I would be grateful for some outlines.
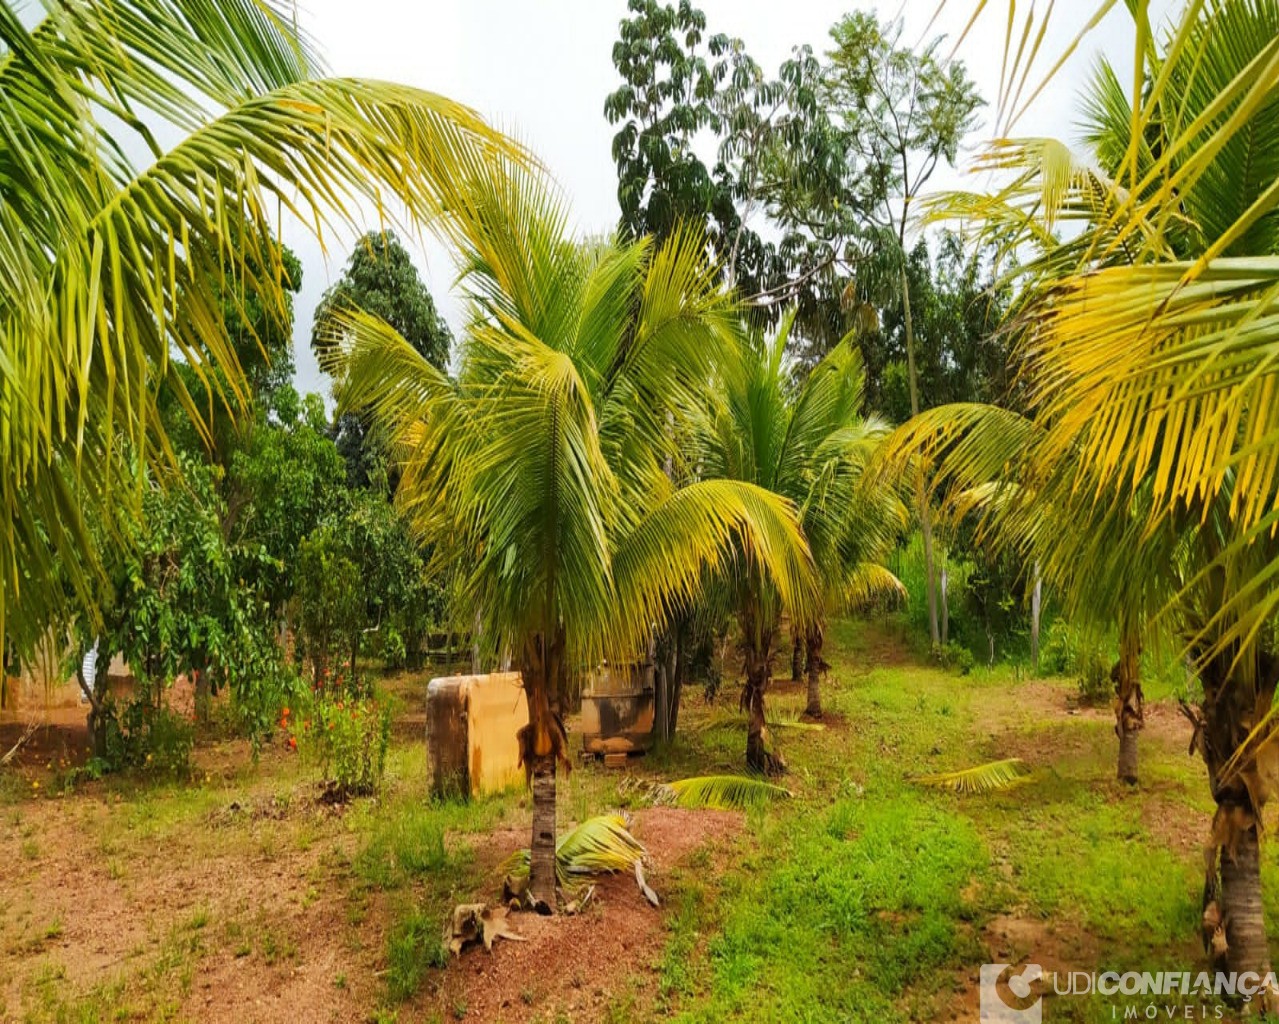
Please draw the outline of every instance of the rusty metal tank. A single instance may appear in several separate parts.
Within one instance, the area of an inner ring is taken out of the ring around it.
[[[581,699],[581,727],[584,753],[598,755],[641,753],[650,749],[654,741],[654,671],[651,663],[640,662],[627,665],[603,666],[587,675]]]

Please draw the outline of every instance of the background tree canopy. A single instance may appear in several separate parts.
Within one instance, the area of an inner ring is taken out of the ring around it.
[[[333,318],[339,311],[364,310],[391,325],[420,355],[437,368],[447,371],[452,335],[406,249],[391,230],[369,232],[357,243],[340,279],[324,295],[316,311],[310,342],[322,365],[332,365],[327,353],[328,340],[333,335]],[[375,439],[370,437],[368,419],[359,411],[342,413],[334,423],[334,438],[347,467],[349,485],[364,488],[385,477],[385,455]]]

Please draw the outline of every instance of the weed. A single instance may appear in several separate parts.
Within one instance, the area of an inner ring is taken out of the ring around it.
[[[427,968],[444,966],[448,959],[448,951],[442,940],[440,918],[416,906],[397,921],[388,936],[386,956],[388,964],[386,975],[388,994],[395,1001],[407,1000],[415,995]]]

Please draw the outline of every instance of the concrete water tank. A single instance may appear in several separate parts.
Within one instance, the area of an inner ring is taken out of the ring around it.
[[[528,723],[527,703],[519,672],[434,678],[428,685],[426,726],[430,779],[433,792],[440,795],[459,794],[474,796],[502,790],[525,783],[524,769],[520,765],[516,732]]]

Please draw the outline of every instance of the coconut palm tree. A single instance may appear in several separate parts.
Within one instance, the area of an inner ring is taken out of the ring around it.
[[[748,714],[746,761],[751,770],[775,773],[785,765],[767,750],[765,704],[783,613],[791,614],[807,648],[811,712],[821,714],[819,687],[824,610],[862,604],[884,594],[901,593],[901,583],[877,561],[889,551],[904,521],[904,509],[895,492],[862,488],[863,470],[888,427],[861,412],[864,378],[860,354],[846,336],[797,387],[786,347],[793,315],[786,316],[773,340],[754,335],[742,341],[717,393],[699,460],[704,478],[748,482],[788,500],[799,509],[801,527],[820,573],[824,600],[820,613],[805,623],[751,558],[738,559],[728,587],[742,637],[745,679],[741,704]]]
[[[1118,629],[1118,657],[1114,670],[1118,779],[1131,785],[1138,782],[1138,735],[1144,724],[1144,697],[1140,683],[1140,657],[1152,622],[1182,587],[1183,543],[1175,528],[1148,529],[1140,498],[1128,508],[1076,499],[1096,486],[1085,467],[1070,459],[1052,459],[1035,452],[1044,435],[1032,419],[1009,409],[977,403],[957,403],[924,412],[894,432],[879,451],[879,465],[904,467],[912,457],[923,457],[945,521],[974,518],[978,541],[1011,552],[1025,565],[1037,565],[1042,579],[1052,588],[1070,621]]]
[[[1211,838],[1216,857],[1207,888],[1220,891],[1220,915],[1229,969],[1265,973],[1269,968],[1257,854],[1257,821],[1268,796],[1262,779],[1273,756],[1272,703],[1278,670],[1271,622],[1279,603],[1279,551],[1274,542],[1279,479],[1279,178],[1279,5],[1273,0],[1189,3],[1164,32],[1153,31],[1145,4],[1130,5],[1136,28],[1136,83],[1131,95],[1104,63],[1089,97],[1090,138],[1101,171],[1082,175],[1059,147],[1036,140],[999,143],[992,161],[1019,172],[1011,186],[992,197],[969,199],[968,210],[1045,241],[1045,256],[1035,261],[1018,316],[1025,332],[1020,351],[1029,394],[1028,414],[1040,437],[1012,458],[1011,478],[1039,483],[1047,473],[1082,470],[1084,485],[1061,499],[1098,538],[1135,537],[1143,542],[1092,567],[1096,588],[1120,594],[1124,575],[1174,574],[1175,596],[1161,611],[1162,620],[1174,624],[1205,688],[1195,741],[1207,764],[1217,810]],[[1051,217],[1058,210],[1080,218],[1082,231],[1058,246]]]
[[[528,698],[529,722],[518,738],[534,795],[530,890],[540,910],[553,910],[556,760],[568,765],[560,701],[578,674],[605,659],[633,659],[669,616],[691,605],[707,572],[719,571],[738,554],[751,560],[806,622],[815,604],[812,562],[792,506],[783,498],[746,482],[710,480],[675,488],[663,470],[679,432],[669,428],[702,402],[713,369],[734,338],[736,309],[704,258],[704,240],[694,232],[676,232],[660,246],[647,239],[579,244],[569,238],[563,200],[546,179],[512,164],[497,176],[480,176],[466,183],[463,198],[442,223],[458,259],[469,310],[456,380],[435,369],[384,323],[361,313],[343,318],[332,349],[344,360],[343,408],[364,407],[392,444],[403,472],[396,499],[423,537],[435,540],[464,574],[462,597],[468,613],[495,647],[512,651]]]
[[[212,403],[239,408],[246,390],[224,318],[224,305],[248,294],[283,312],[287,274],[273,231],[287,212],[322,239],[331,225],[358,222],[361,208],[382,210],[391,197],[425,220],[446,204],[453,179],[516,147],[489,129],[474,112],[433,94],[388,83],[324,78],[318,56],[277,0],[232,0],[194,5],[164,0],[112,0],[66,3],[49,0],[34,13],[0,3],[0,476],[0,635],[29,650],[61,614],[81,610],[93,615],[92,581],[102,576],[90,523],[117,523],[119,507],[140,501],[139,460],[165,460],[168,448],[156,408],[157,391],[172,388],[196,423],[206,424]],[[203,386],[188,392],[174,367],[181,360],[194,367]]]

